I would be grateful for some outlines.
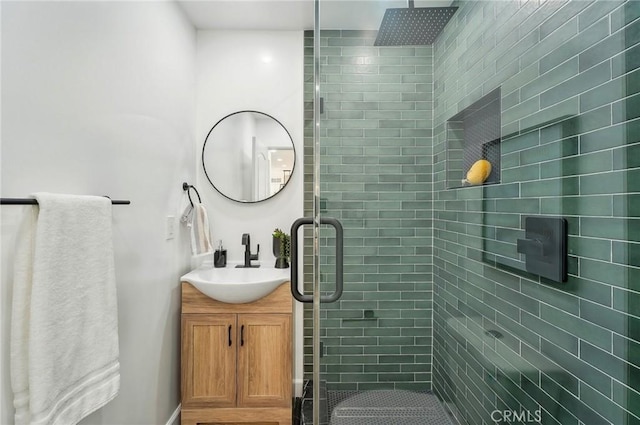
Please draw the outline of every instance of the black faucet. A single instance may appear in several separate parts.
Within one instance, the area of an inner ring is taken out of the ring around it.
[[[252,265],[251,262],[253,260],[258,260],[259,252],[259,243],[257,246],[257,250],[256,254],[251,254],[250,239],[250,234],[242,234],[242,244],[245,245],[244,261],[244,265],[237,265],[236,268],[254,268],[261,267],[258,265]]]

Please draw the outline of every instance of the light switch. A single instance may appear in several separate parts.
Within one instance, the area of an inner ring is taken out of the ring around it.
[[[166,221],[166,230],[165,235],[166,233],[166,240],[169,240],[174,239],[175,235],[175,225],[176,227],[175,220],[175,216],[167,216]]]

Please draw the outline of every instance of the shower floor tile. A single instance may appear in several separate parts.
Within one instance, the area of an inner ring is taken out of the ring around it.
[[[333,390],[327,390],[323,384],[321,390],[322,398],[321,402],[322,410],[320,425],[452,425],[453,422],[436,396],[428,392],[417,392],[402,390],[341,391]],[[311,382],[307,386],[302,404],[302,425],[313,425],[312,415]]]
[[[452,425],[450,418],[435,395],[430,393],[423,393],[401,390],[375,390],[362,392],[348,391],[327,391],[328,405],[331,413],[330,418],[330,425]]]

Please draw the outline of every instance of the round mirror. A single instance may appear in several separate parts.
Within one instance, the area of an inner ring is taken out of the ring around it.
[[[278,120],[267,114],[255,111],[239,111],[226,116],[215,124],[206,137],[202,153],[202,161],[205,174],[208,180],[219,193],[232,200],[240,202],[258,202],[269,198],[281,191],[288,182],[295,166],[295,150],[292,138],[287,130]]]

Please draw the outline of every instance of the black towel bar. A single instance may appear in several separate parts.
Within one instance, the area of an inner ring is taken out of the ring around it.
[[[36,199],[30,198],[0,198],[0,205],[37,205],[38,203]],[[128,200],[112,200],[112,205],[128,205],[132,202]]]

